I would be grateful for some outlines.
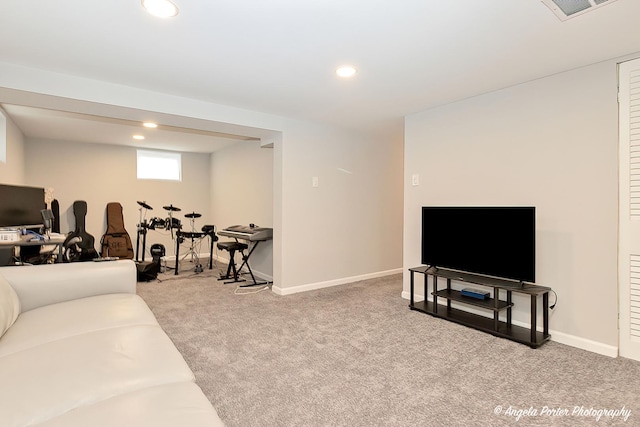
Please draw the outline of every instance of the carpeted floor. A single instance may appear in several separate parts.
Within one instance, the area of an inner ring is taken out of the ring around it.
[[[621,358],[614,359],[552,342],[535,349],[409,310],[408,301],[401,298],[402,283],[399,275],[287,296],[278,296],[269,291],[237,296],[235,286],[216,281],[217,271],[206,270],[202,273],[160,274],[161,281],[138,284],[138,293],[145,299],[196,375],[196,380],[228,426],[551,426],[640,425],[640,363]]]

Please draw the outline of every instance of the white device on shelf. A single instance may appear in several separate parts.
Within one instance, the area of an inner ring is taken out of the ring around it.
[[[0,228],[0,242],[11,242],[20,241],[21,239],[20,234],[20,230],[15,228]]]

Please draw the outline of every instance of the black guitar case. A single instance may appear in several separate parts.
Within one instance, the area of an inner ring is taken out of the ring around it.
[[[107,221],[107,229],[101,240],[101,257],[117,257],[123,259],[133,259],[134,253],[132,243],[129,235],[124,226],[123,209],[120,203],[116,202],[107,203],[106,211]]]
[[[63,244],[64,248],[64,260],[67,262],[88,261],[98,257],[98,253],[95,249],[95,240],[93,236],[86,232],[85,226],[85,222],[87,211],[87,205],[86,201],[75,201],[73,204],[73,209],[76,225],[75,231],[69,233],[66,238]]]
[[[52,231],[56,233],[60,233],[60,218],[59,207],[59,203],[57,199],[54,199],[51,203],[51,209],[53,213],[54,217],[52,229]]]

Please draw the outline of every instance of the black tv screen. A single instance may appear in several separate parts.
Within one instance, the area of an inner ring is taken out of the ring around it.
[[[503,278],[526,282],[535,282],[535,207],[422,207],[422,239],[421,262],[426,265]]]
[[[46,208],[44,188],[7,185],[0,185],[0,227],[32,226],[41,226],[43,222],[41,210]]]

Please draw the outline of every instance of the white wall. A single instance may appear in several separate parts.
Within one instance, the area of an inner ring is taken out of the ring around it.
[[[252,223],[258,226],[273,228],[273,158],[274,150],[270,148],[260,148],[260,141],[242,141],[211,154],[211,213],[218,231],[232,225],[248,225]],[[273,240],[268,240],[258,244],[251,256],[250,263],[252,270],[262,278],[271,280],[273,276]],[[228,252],[217,251],[217,255],[224,260],[228,260]],[[220,241],[234,240],[228,237],[219,236]],[[238,256],[237,262],[242,262]]]
[[[552,287],[559,298],[550,320],[553,339],[604,353],[615,352],[618,340],[617,323],[617,149],[617,86],[615,61],[609,61],[560,74],[408,116],[406,122],[404,191],[405,195],[404,269],[420,265],[420,208],[424,205],[532,205],[537,207],[537,282]],[[517,301],[516,319],[528,323],[528,302]],[[421,186],[411,186],[411,175],[420,174]],[[409,289],[408,277],[404,278],[405,297]]]
[[[24,158],[24,136],[20,130],[5,112],[6,122],[6,162],[0,161],[0,183],[14,185],[25,185]]]
[[[402,129],[395,139],[360,134],[346,130],[308,123],[292,123],[285,127],[282,149],[283,225],[283,286],[282,293],[322,286],[343,278],[358,277],[374,272],[396,271],[402,255],[401,240],[402,231],[401,209],[402,203],[401,180],[403,164],[402,155]],[[318,177],[318,187],[312,187],[312,177]]]
[[[147,221],[153,217],[168,218],[168,211],[162,207],[172,205],[182,208],[174,216],[182,221],[183,230],[190,231],[190,222],[184,215],[194,211],[203,215],[196,222],[197,232],[206,223],[211,221],[210,203],[209,158],[208,154],[182,153],[182,182],[172,182],[152,180],[136,180],[136,148],[98,144],[91,144],[35,139],[28,139],[26,145],[27,164],[26,168],[27,184],[54,189],[54,196],[60,202],[61,232],[65,233],[75,229],[75,219],[72,208],[74,200],[84,200],[88,203],[86,225],[88,233],[95,237],[97,250],[100,239],[106,230],[106,205],[110,202],[119,202],[123,207],[125,227],[136,250],[136,232],[140,213],[137,201],[145,201],[154,209],[147,212]],[[167,255],[175,255],[175,243],[169,231],[148,231],[147,237],[146,254],[148,258],[151,244],[158,243],[165,244]],[[209,252],[208,243],[203,243],[202,252]],[[179,249],[184,254],[188,247],[185,242]]]

